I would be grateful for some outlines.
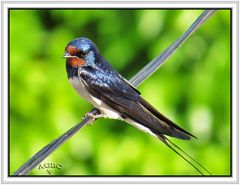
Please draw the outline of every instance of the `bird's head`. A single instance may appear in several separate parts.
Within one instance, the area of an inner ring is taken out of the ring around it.
[[[90,66],[94,67],[96,59],[96,56],[98,52],[98,50],[95,44],[89,39],[81,37],[82,38],[78,38],[68,43],[65,49],[64,59],[65,58],[66,58],[67,64],[72,67],[74,68],[78,68],[84,66]]]

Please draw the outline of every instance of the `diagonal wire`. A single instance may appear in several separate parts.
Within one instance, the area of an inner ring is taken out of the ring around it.
[[[188,38],[212,15],[216,10],[205,10],[194,22],[186,31],[182,36],[173,43],[158,56],[155,58],[138,72],[133,78],[128,81],[135,87],[139,85],[145,80],[153,74],[167,58],[173,54],[180,45],[184,43],[187,39]]]
[[[136,87],[153,74],[168,57],[172,55],[175,50],[185,41],[186,41],[188,37],[192,35],[216,10],[205,10],[193,23],[186,31],[182,36],[173,43],[165,50],[158,56],[155,58],[149,63],[133,77],[128,81],[132,84],[132,85]],[[94,116],[90,116],[86,115],[82,121],[54,140],[49,144],[43,148],[32,157],[19,168],[14,174],[14,176],[25,175],[29,173],[48,156],[66,141],[69,139],[83,127],[84,125],[92,123],[96,118]],[[97,109],[95,108],[91,110],[90,114],[97,116],[99,116],[101,112]]]
[[[86,116],[85,116],[83,120],[79,123],[77,124],[66,132],[56,139],[54,140],[43,148],[38,152],[23,165],[13,174],[16,175],[25,175],[31,172],[31,170],[39,164],[48,156],[61,145],[67,140],[73,136],[77,131],[81,129],[84,125],[92,123],[95,119],[94,117]],[[100,112],[99,110],[94,108],[94,109],[91,110],[91,114],[96,115],[96,116],[101,113]]]

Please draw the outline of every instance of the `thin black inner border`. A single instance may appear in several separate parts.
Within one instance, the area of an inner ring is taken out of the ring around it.
[[[13,10],[214,10],[230,10],[230,175],[220,175],[204,176],[204,177],[228,177],[232,177],[232,8],[8,8],[8,55],[7,53],[8,59],[8,168],[8,177],[203,177],[199,175],[54,175],[48,176],[50,175],[36,175],[18,176],[10,175],[10,11]]]

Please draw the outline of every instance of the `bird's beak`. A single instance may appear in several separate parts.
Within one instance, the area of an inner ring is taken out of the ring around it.
[[[75,56],[73,56],[67,52],[65,52],[65,55],[64,53],[63,58],[75,58]]]

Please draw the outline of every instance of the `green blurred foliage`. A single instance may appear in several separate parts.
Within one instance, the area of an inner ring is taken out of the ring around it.
[[[139,70],[180,36],[200,14],[203,10],[39,10],[22,10],[10,9],[10,16],[10,175],[41,148],[80,121],[83,115],[93,107],[79,96],[68,82],[65,67],[65,60],[62,58],[66,44],[77,37],[87,37],[94,41],[105,58],[125,77],[129,80]],[[188,141],[171,139],[215,175],[231,175],[230,154],[230,60],[230,10],[219,10],[175,52],[162,67],[138,88],[144,97],[162,113],[199,138]],[[121,121],[100,119],[91,126],[86,126],[77,134],[58,149],[43,162],[55,162],[63,165],[61,170],[54,170],[53,174],[58,175],[199,175],[192,167],[158,140]],[[47,171],[35,169],[30,173],[34,175],[48,175]]]

